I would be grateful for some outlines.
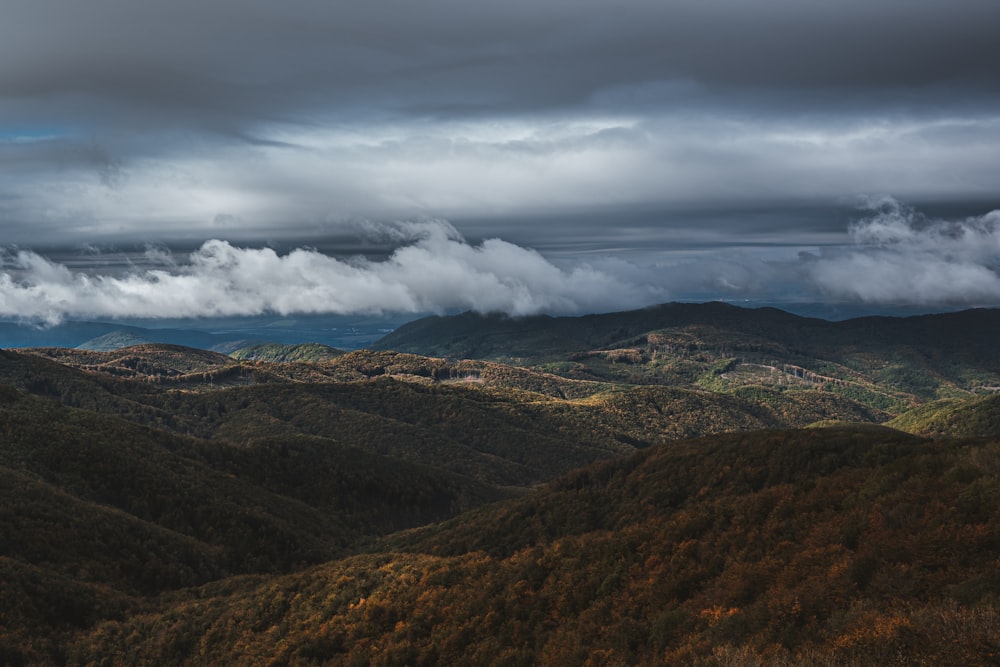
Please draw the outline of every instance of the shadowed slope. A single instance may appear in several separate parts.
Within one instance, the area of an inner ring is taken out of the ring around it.
[[[409,552],[358,556],[267,581],[234,581],[162,603],[159,611],[104,625],[76,642],[71,653],[82,662],[118,649],[155,661],[274,662],[285,664],[438,664],[461,665],[542,664],[690,664],[833,665],[880,664],[902,654],[909,660],[942,665],[988,664],[998,650],[1000,582],[994,564],[1000,513],[995,444],[927,442],[889,429],[852,428],[732,435],[655,447],[622,461],[604,463],[575,472],[522,499],[470,513],[439,527],[420,530],[390,543]]]

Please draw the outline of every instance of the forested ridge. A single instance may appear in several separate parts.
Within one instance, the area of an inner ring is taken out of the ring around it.
[[[747,314],[715,306],[666,310],[678,320],[663,328],[662,313],[639,311],[609,334],[600,318],[577,320],[577,338],[532,359],[515,359],[518,343],[486,360],[379,351],[342,352],[319,346],[258,346],[230,356],[175,346],[145,344],[107,352],[45,348],[0,352],[0,665],[283,664],[726,665],[999,664],[1000,444],[989,311],[962,314],[961,344],[946,342],[940,319],[855,321],[833,336],[824,323],[773,312]],[[474,341],[495,318],[465,316],[456,331]],[[497,324],[538,334],[560,319],[537,318]],[[825,351],[820,340],[793,341],[790,326],[841,341]],[[438,318],[414,327],[441,327]]]
[[[70,662],[106,664],[178,663],[209,664],[569,664],[995,664],[1000,657],[997,554],[1000,444],[981,441],[929,441],[887,430],[835,428],[803,431],[761,432],[660,445],[621,461],[599,464],[570,474],[521,499],[477,510],[439,526],[391,537],[371,551],[284,576],[233,580],[165,597],[147,611],[103,623],[71,639],[66,654]]]
[[[983,309],[903,318],[867,317],[835,322],[797,316],[771,308],[748,309],[717,302],[702,304],[673,303],[624,313],[555,318],[544,316],[524,318],[466,313],[458,316],[425,318],[404,325],[378,342],[375,347],[450,358],[469,358],[505,361],[573,378],[702,388],[731,391],[742,386],[819,389],[880,409],[899,413],[925,401],[1000,390],[1000,349],[994,344],[995,332],[1000,330],[1000,309]]]

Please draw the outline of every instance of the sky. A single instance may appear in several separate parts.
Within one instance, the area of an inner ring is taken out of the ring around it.
[[[801,300],[937,307],[1000,305],[1000,44],[1000,4],[992,0],[775,0],[463,1],[175,0],[166,4],[127,0],[4,0],[0,36],[0,317],[44,320],[102,317],[197,317],[267,313],[501,311],[513,314],[611,311],[677,299]]]

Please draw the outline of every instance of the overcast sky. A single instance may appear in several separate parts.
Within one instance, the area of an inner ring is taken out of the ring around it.
[[[368,310],[475,308],[527,312],[582,312],[691,296],[797,296],[883,303],[999,305],[1000,185],[1000,4],[992,0],[695,0],[667,2],[379,0],[365,3],[310,0],[177,0],[155,3],[126,0],[4,0],[0,30],[0,245],[6,248],[0,275],[0,315],[13,316],[36,304],[37,316],[127,315],[143,309],[111,287],[113,279],[144,285],[135,298],[175,304],[164,315],[218,313],[222,303],[242,303],[241,312],[362,307],[351,298],[330,297],[369,285]],[[240,266],[268,246],[283,287],[311,295],[309,303],[287,304],[224,267],[207,268],[205,257],[231,253],[229,266]],[[174,294],[167,278],[230,286],[208,305]],[[430,273],[422,263],[457,266],[439,285],[413,287]],[[112,270],[116,250],[146,246],[157,249]]]

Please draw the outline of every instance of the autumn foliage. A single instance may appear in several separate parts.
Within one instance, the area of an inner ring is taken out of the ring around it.
[[[840,360],[818,358],[818,344],[791,350],[766,317],[736,336],[723,320],[648,331],[641,314],[612,332],[587,319],[576,333],[581,350],[522,366],[388,352],[329,353],[315,362],[243,360],[166,345],[107,352],[53,350],[0,353],[0,665],[723,665],[727,666],[1000,665],[1000,453],[993,397],[976,394],[996,371],[944,346],[917,364],[939,332],[931,319],[902,346],[863,347],[864,323],[838,329],[781,317],[777,324],[840,338]],[[469,344],[499,346],[498,339],[482,336],[482,318],[465,318]],[[536,341],[557,339],[544,319],[518,325]],[[785,354],[783,376],[752,355]]]

